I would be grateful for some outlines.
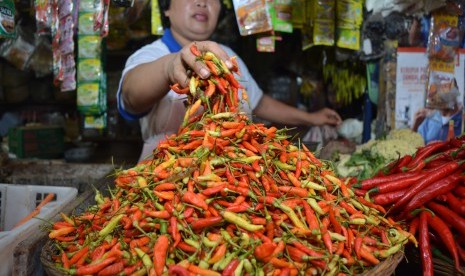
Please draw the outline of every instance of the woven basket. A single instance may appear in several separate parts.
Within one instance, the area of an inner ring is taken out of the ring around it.
[[[403,258],[405,253],[399,251],[398,253],[381,262],[377,265],[371,269],[359,275],[362,276],[377,276],[381,275],[386,276],[393,275],[396,268]],[[49,276],[62,276],[67,274],[55,265],[55,264],[51,258],[52,255],[56,255],[59,253],[58,249],[53,246],[53,243],[50,239],[44,246],[41,252],[40,258],[45,271]]]
[[[461,271],[457,271],[451,259],[448,261],[442,259],[435,256],[433,256],[433,267],[435,275],[446,276],[465,276],[465,267],[461,267]],[[416,265],[421,268],[421,259],[420,254],[418,249],[411,246],[408,246],[405,251],[406,258],[410,259]]]
[[[381,275],[386,276],[393,275],[398,265],[401,261],[403,259],[404,255],[403,251],[399,251],[399,252],[391,256],[377,265],[371,269],[359,275],[364,276],[377,276]]]

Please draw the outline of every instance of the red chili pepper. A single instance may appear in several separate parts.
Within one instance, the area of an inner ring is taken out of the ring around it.
[[[208,210],[208,206],[206,202],[199,197],[196,193],[188,191],[187,191],[183,194],[182,199],[183,201],[194,205],[201,208],[205,210]]]
[[[411,168],[415,167],[426,158],[436,151],[441,149],[446,146],[448,144],[444,141],[437,141],[439,142],[430,143],[419,149],[417,151],[414,157],[411,161],[407,166],[407,168]]]
[[[222,276],[233,276],[234,274],[235,269],[236,269],[240,262],[239,259],[236,258],[230,261],[230,262],[225,268],[222,273]]]
[[[97,275],[100,276],[109,276],[116,275],[124,270],[124,262],[122,261],[118,261],[120,262],[117,262],[108,266],[100,271]]]
[[[277,247],[278,246],[274,243],[263,243],[254,248],[254,255],[258,260],[265,261],[271,256],[273,252]]]
[[[396,173],[396,174],[380,176],[368,179],[363,180],[361,183],[352,185],[353,188],[359,188],[363,190],[369,190],[376,187],[377,186],[382,183],[386,183],[391,181],[395,181],[418,175],[415,173],[408,172],[406,173]]]
[[[432,216],[430,212],[424,211],[425,215],[426,214],[428,226],[435,230],[435,231],[439,236],[451,255],[453,256],[455,262],[455,266],[458,271],[460,271],[459,254],[458,256],[457,246],[452,233],[448,226],[447,226],[445,222],[436,215]]]
[[[463,205],[461,201],[450,192],[446,194],[446,199],[448,204],[452,210],[463,217],[465,217],[465,205]]]
[[[95,274],[97,273],[108,266],[113,263],[116,259],[115,257],[112,257],[105,259],[100,262],[93,264],[91,264],[84,266],[79,267],[76,271],[76,274],[79,275]]]
[[[190,47],[190,49],[191,53],[197,57],[200,57],[201,56],[201,52],[198,49],[196,45],[197,44],[192,44]]]
[[[177,83],[173,85],[170,85],[170,89],[174,91],[175,93],[180,94],[187,94],[189,91],[189,87],[181,88],[179,87],[179,83]]]
[[[436,203],[432,201],[431,200],[428,204],[427,202],[427,207],[432,210],[435,214],[445,221],[455,229],[459,231],[461,235],[465,235],[465,219],[460,216],[456,213],[445,206]]]
[[[419,225],[419,243],[422,265],[423,271],[423,275],[425,276],[429,275],[432,276],[434,275],[433,266],[433,262],[431,250],[431,246],[428,233],[428,227],[426,211],[420,212]]]
[[[454,194],[459,197],[463,199],[464,197],[465,199],[465,186],[463,185],[458,185],[453,191]]]
[[[410,187],[402,197],[398,201],[394,203],[392,208],[387,213],[394,213],[398,211],[405,206],[412,197],[427,187],[428,185],[449,175],[456,171],[460,166],[462,162],[451,161],[433,171],[428,174],[417,183]]]
[[[190,272],[185,268],[179,265],[170,265],[169,268],[168,273],[169,275],[178,276],[190,276]]]
[[[342,229],[341,225],[337,219],[335,215],[335,214],[334,210],[332,206],[330,206],[329,211],[329,219],[333,227],[335,232],[341,234],[342,234]]]
[[[395,191],[383,194],[378,194],[372,197],[373,202],[382,206],[385,206],[393,203],[397,201],[407,192],[408,188],[407,189],[399,190],[400,191]]]
[[[200,218],[191,222],[191,226],[193,230],[205,229],[205,228],[221,223],[223,220],[224,219],[220,216],[215,216],[217,217],[201,218]]]
[[[423,178],[426,173],[418,173],[420,174],[415,174],[410,177],[397,180],[390,181],[378,184],[377,186],[369,190],[370,193],[384,193],[396,191],[409,187],[413,184],[417,183],[421,178]]]
[[[408,232],[414,236],[415,236],[418,229],[419,222],[419,218],[417,217],[416,217],[412,219],[409,224],[409,228]]]
[[[452,174],[445,178],[439,180],[431,184],[413,196],[411,200],[407,204],[404,208],[401,217],[410,217],[413,210],[420,207],[436,197],[436,196],[447,193],[453,189],[458,183],[462,178],[459,174]]]

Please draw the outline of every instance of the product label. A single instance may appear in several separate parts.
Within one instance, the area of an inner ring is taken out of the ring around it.
[[[9,38],[14,37],[15,33],[15,23],[14,19],[15,13],[14,2],[12,1],[4,1],[0,0],[0,38],[4,37],[5,38]]]

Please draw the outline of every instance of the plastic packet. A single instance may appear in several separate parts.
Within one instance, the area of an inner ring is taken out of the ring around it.
[[[13,38],[15,35],[16,28],[15,27],[15,8],[14,1],[10,0],[4,0],[0,2],[0,38]]]
[[[159,6],[158,1],[151,1],[151,34],[156,35],[163,35],[163,26],[161,20],[160,10]]]
[[[291,33],[293,32],[292,17],[293,16],[292,11],[292,5],[291,1],[287,0],[274,0],[274,3],[269,5],[270,7],[269,11],[272,22],[273,30],[275,31]]]
[[[93,81],[99,81],[101,77],[102,71],[102,67],[100,59],[96,58],[80,58],[78,61],[78,82]]]
[[[463,30],[459,26],[459,19],[457,15],[453,15],[442,12],[437,12],[432,15],[429,37],[429,41],[427,47],[428,54],[429,58],[433,58],[438,59],[445,61],[453,61],[455,57],[461,42],[463,34]]]
[[[101,53],[101,42],[102,40],[100,36],[94,35],[78,35],[78,57],[81,58],[99,58]]]
[[[0,45],[0,56],[4,58],[11,64],[17,68],[21,70],[26,70],[35,48],[34,43],[35,37],[30,33],[25,33],[19,24],[16,28],[17,28],[17,37],[13,38],[7,40]]]
[[[257,51],[260,52],[275,52],[275,38],[272,36],[265,36],[261,37],[258,37],[256,43]]]
[[[42,33],[48,33],[50,30],[52,22],[52,8],[51,1],[43,0],[35,0],[34,3],[35,13],[36,23],[37,33],[41,34]]]
[[[255,0],[251,1],[243,0],[233,0],[233,4],[235,9],[235,12],[240,33],[243,36],[250,35],[263,32],[271,31],[272,29],[271,17],[270,17],[268,8],[265,0]]]
[[[33,70],[36,77],[39,78],[44,77],[51,74],[53,66],[52,48],[49,39],[43,36],[37,36],[36,43],[34,53],[31,58],[29,64],[29,68]]]
[[[458,100],[458,96],[460,95],[455,77],[455,64],[438,60],[430,60],[428,68],[428,75],[426,97],[426,108],[437,109],[453,109]]]

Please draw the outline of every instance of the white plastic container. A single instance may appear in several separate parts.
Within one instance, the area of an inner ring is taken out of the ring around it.
[[[30,235],[39,231],[45,231],[44,227],[48,224],[43,220],[48,220],[57,214],[69,203],[77,196],[77,189],[72,187],[43,186],[33,185],[0,184],[0,275],[10,275],[13,267],[13,252],[18,243],[22,241]],[[33,211],[36,207],[49,193],[55,193],[55,198],[43,206],[39,214],[22,225],[14,229],[12,229],[16,223]]]

